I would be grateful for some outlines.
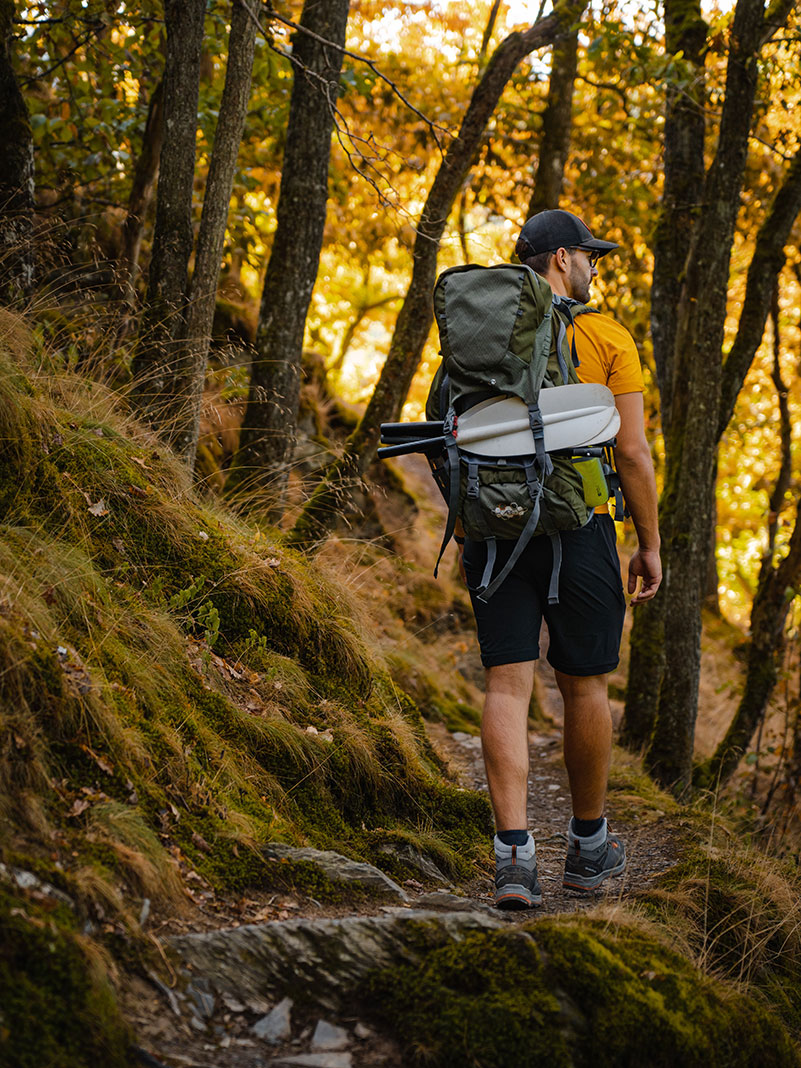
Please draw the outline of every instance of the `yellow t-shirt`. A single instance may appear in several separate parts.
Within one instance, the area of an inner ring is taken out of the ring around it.
[[[616,395],[645,391],[640,361],[635,342],[627,329],[608,316],[598,313],[585,313],[575,318],[575,337],[576,351],[580,362],[576,372],[581,382],[604,384]]]

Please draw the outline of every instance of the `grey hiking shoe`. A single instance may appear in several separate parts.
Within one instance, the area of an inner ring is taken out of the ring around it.
[[[496,871],[495,880],[495,906],[501,909],[514,910],[538,907],[542,902],[542,892],[538,880],[534,841],[530,834],[526,846],[507,846],[495,838]]]
[[[624,844],[618,836],[608,833],[605,820],[603,827],[589,839],[576,837],[570,828],[568,835],[568,850],[565,866],[563,884],[565,888],[581,891],[594,890],[607,878],[621,874],[626,867],[626,857]]]

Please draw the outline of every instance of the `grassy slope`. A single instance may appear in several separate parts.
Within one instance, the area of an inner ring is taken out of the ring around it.
[[[40,375],[24,325],[0,314],[0,861],[38,875],[73,900],[72,909],[47,892],[0,883],[0,1060],[11,1065],[125,1064],[126,1038],[107,982],[118,967],[135,967],[143,945],[137,921],[145,897],[162,917],[182,912],[188,879],[199,878],[221,895],[308,879],[310,873],[264,862],[257,847],[273,838],[335,848],[404,873],[379,847],[410,840],[458,878],[484,859],[491,825],[486,799],[455,787],[428,743],[417,706],[394,682],[389,667],[420,688],[414,697],[436,715],[471,717],[458,681],[438,685],[436,662],[417,663],[407,649],[383,660],[362,604],[335,581],[336,570],[304,560],[223,510],[194,497],[174,461],[120,412],[112,395],[71,378]],[[801,1027],[801,950],[797,933],[797,880],[765,861],[702,844],[705,817],[675,815],[691,847],[684,862],[645,901],[594,918],[547,921],[526,934],[479,936],[458,950],[425,942],[424,972],[373,977],[367,996],[375,1012],[397,1027],[411,1059],[425,1055],[434,1064],[503,1064],[503,1035],[535,1036],[557,1063],[647,1063],[652,1049],[676,1050],[687,1063],[762,1063],[756,1053],[767,1044],[777,1064],[798,1063],[786,1032]],[[672,802],[654,790],[632,763],[612,784],[634,813],[670,812]],[[738,1060],[721,1060],[707,1037],[712,1023],[734,1027]],[[441,606],[427,579],[412,578],[424,607],[436,621]],[[406,593],[389,595],[388,611],[402,623]],[[601,1027],[606,1059],[595,1057],[589,1037]],[[617,1030],[601,1024],[627,1007],[633,1011]],[[649,1018],[657,1019],[657,1035],[642,1046]],[[334,890],[316,884],[315,897]]]

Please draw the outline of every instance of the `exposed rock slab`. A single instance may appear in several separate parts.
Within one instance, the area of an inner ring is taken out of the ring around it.
[[[408,896],[400,886],[376,867],[367,863],[352,860],[332,851],[293,847],[282,843],[269,843],[261,850],[267,859],[286,860],[314,865],[329,881],[363,889],[376,896],[391,898],[401,901],[408,901]]]
[[[279,921],[179,936],[170,942],[194,977],[207,978],[219,995],[229,994],[245,1001],[252,997],[291,996],[332,1012],[352,1007],[353,988],[373,969],[387,967],[400,960],[416,960],[416,932],[422,922],[437,932],[443,940],[459,940],[469,931],[503,928],[505,921],[483,912],[443,912],[403,909],[389,915]]]

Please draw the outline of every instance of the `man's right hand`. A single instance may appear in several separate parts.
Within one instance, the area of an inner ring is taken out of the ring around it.
[[[643,551],[638,549],[631,558],[629,565],[627,586],[629,595],[633,595],[630,604],[636,605],[652,599],[658,590],[662,579],[662,569],[659,551]],[[640,589],[637,593],[637,579],[641,579]]]

